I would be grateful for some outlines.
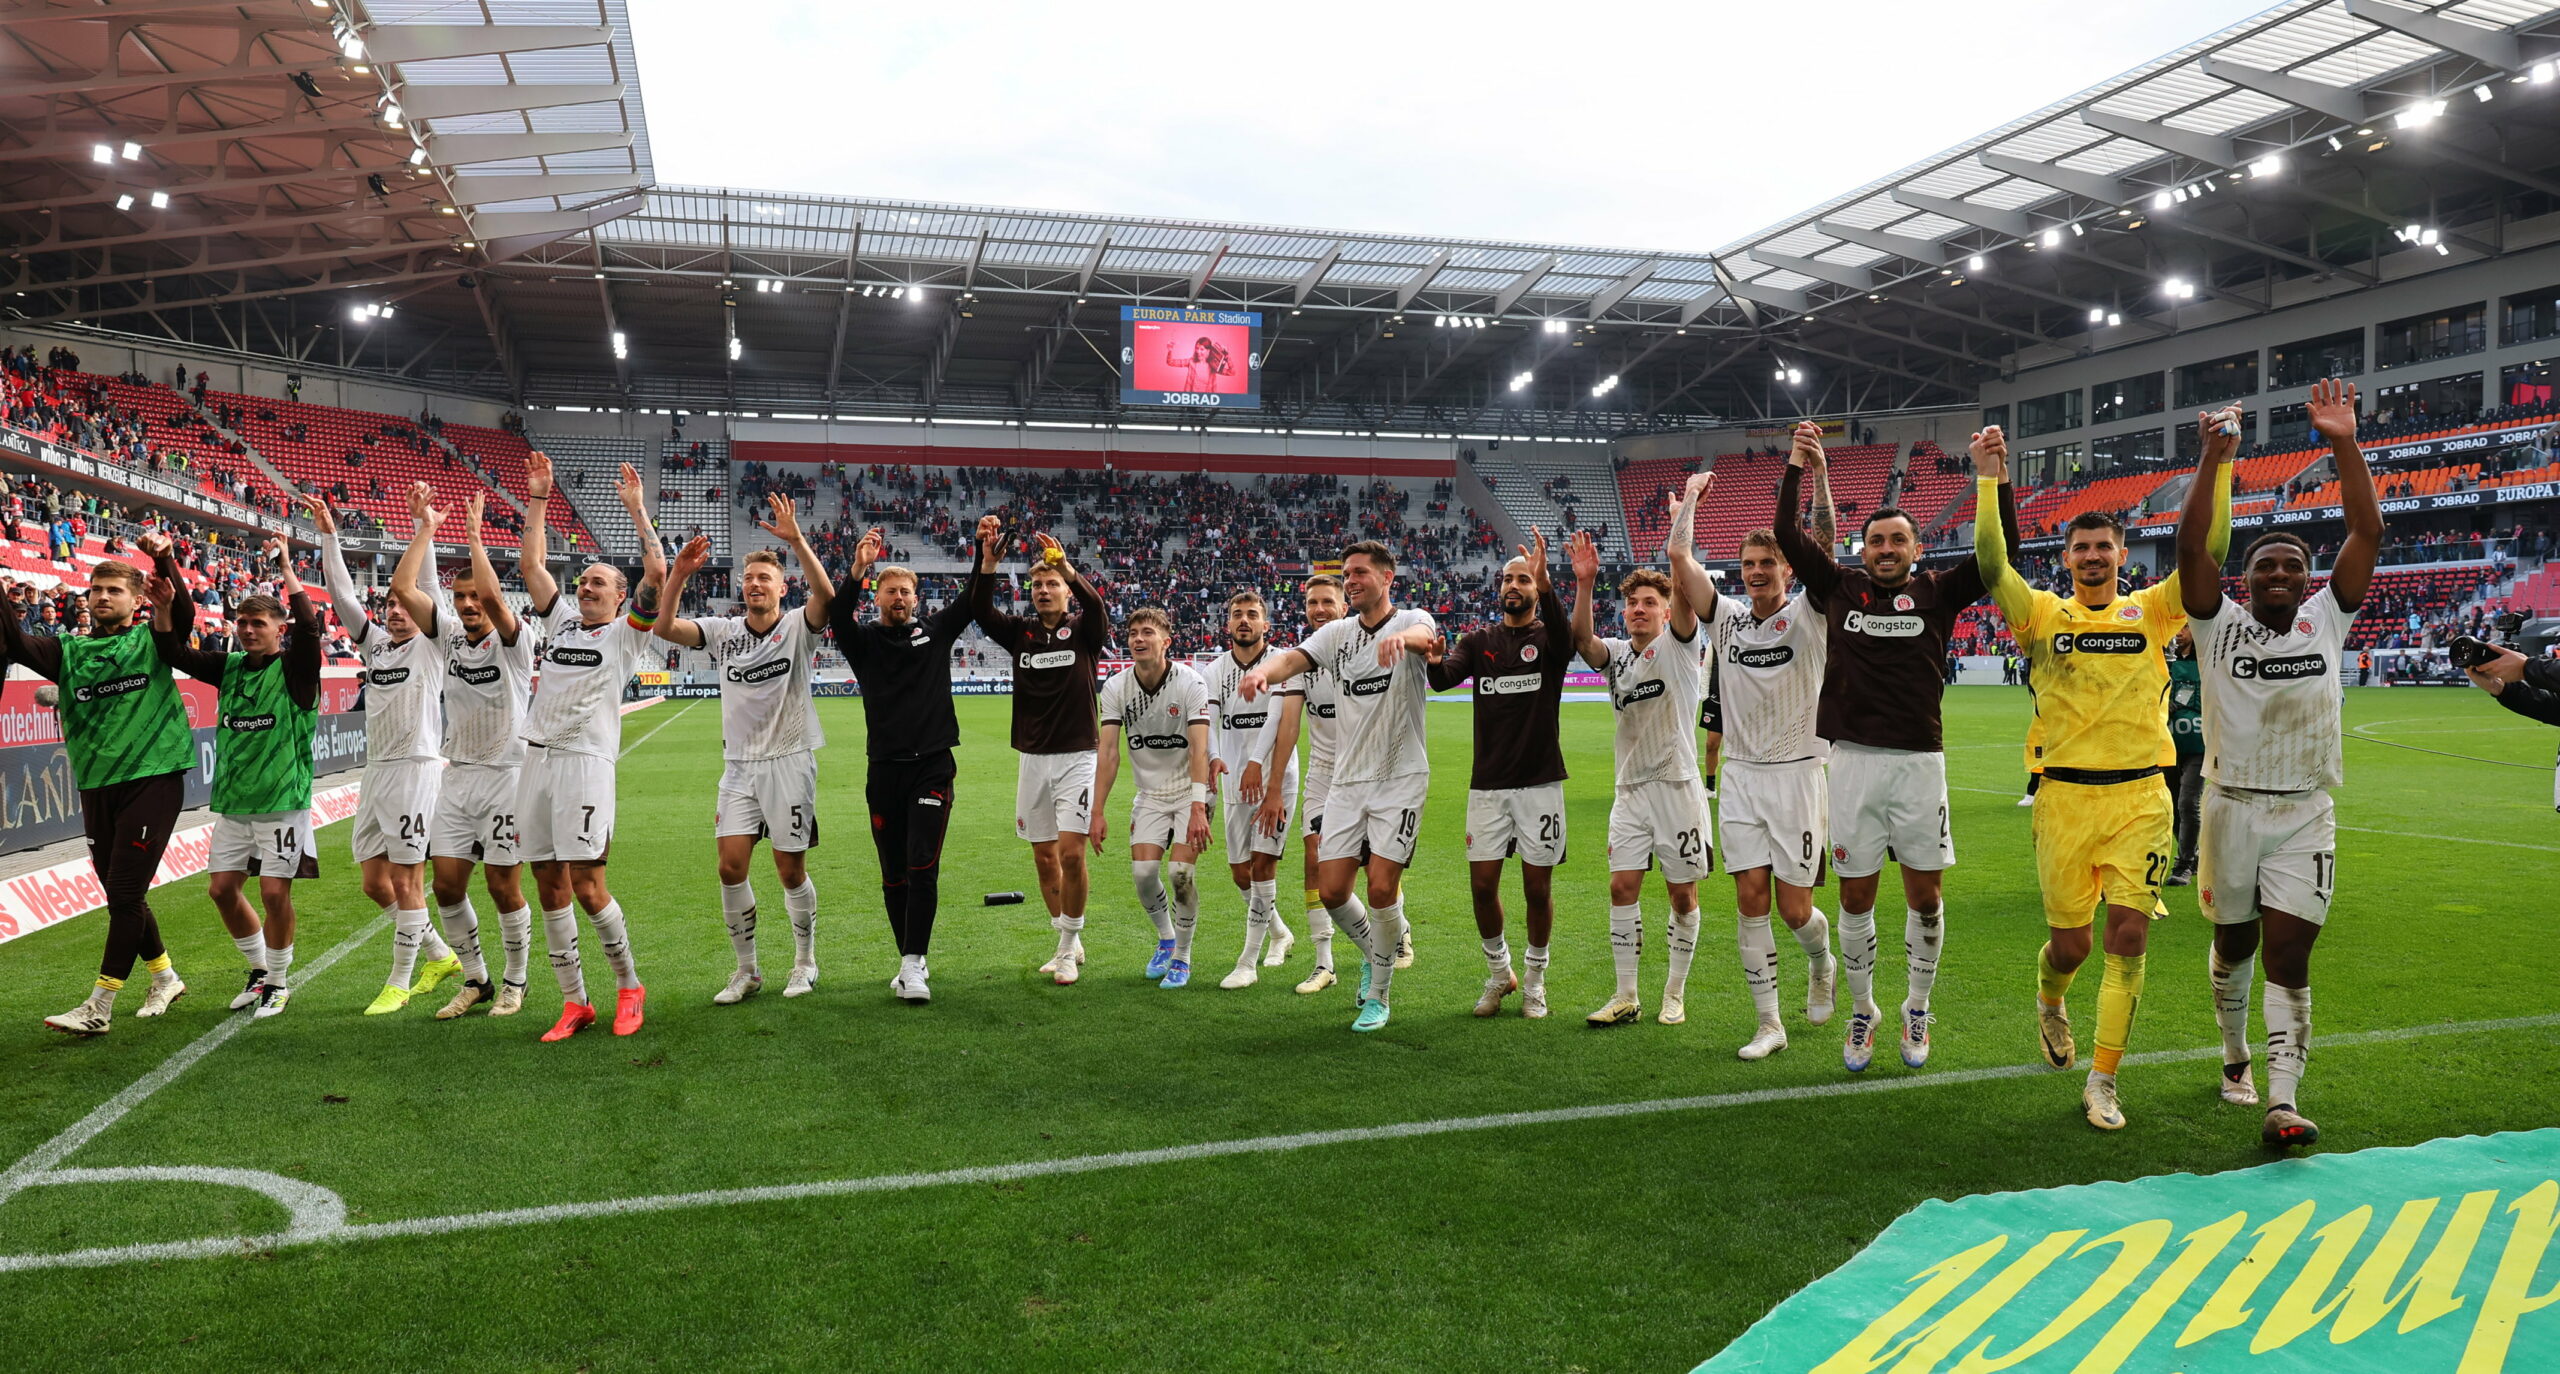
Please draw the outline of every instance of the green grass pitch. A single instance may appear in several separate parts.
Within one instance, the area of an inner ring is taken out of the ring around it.
[[[0,1273],[0,1364],[31,1370],[233,1367],[400,1369],[1004,1368],[1685,1370],[1923,1198],[2261,1163],[2254,1112],[2218,1103],[2210,1057],[2127,1069],[2128,1131],[2103,1137],[2079,1121],[2076,1074],[2026,1073],[1932,1087],[1926,1078],[2033,1061],[2032,960],[2042,934],[2018,793],[2023,692],[1962,687],[1947,707],[1956,841],[1934,1063],[1915,1075],[1884,1050],[1863,1079],[1840,1067],[1839,1027],[1802,1024],[1802,956],[1780,941],[1793,1048],[1761,1065],[1734,1059],[1752,1021],[1732,952],[1731,881],[1712,876],[1687,1025],[1588,1031],[1580,1020],[1609,990],[1601,845],[1609,790],[1608,711],[1565,707],[1574,856],[1559,874],[1551,1020],[1469,1018],[1481,975],[1461,860],[1469,708],[1433,706],[1435,790],[1408,896],[1419,951],[1385,1033],[1355,1037],[1347,992],[1296,997],[1308,946],[1250,991],[1216,988],[1242,933],[1242,900],[1208,864],[1197,984],[1168,993],[1138,978],[1151,943],[1118,848],[1096,863],[1085,981],[1060,989],[1033,971],[1052,943],[1038,905],[981,908],[981,891],[1033,888],[1029,857],[1011,835],[1005,700],[964,698],[962,768],[929,1009],[896,1004],[884,987],[894,967],[860,808],[859,704],[823,701],[822,986],[813,998],[710,1005],[729,965],[708,834],[720,734],[716,703],[668,703],[629,718],[613,876],[653,998],[643,1034],[537,1044],[559,1001],[538,953],[526,1013],[510,1020],[360,1016],[385,967],[386,933],[309,980],[283,1018],[244,1028],[61,1162],[68,1168],[195,1165],[264,1170],[333,1190],[356,1226],[504,1209],[897,1175],[1489,1114],[1850,1083],[1847,1093],[1140,1163],[1086,1171],[270,1248],[219,1257]],[[2351,691],[2339,905],[2315,963],[2318,1024],[2304,1104],[2340,1151],[2553,1123],[2556,1028],[2319,1047],[2323,1035],[2547,1013],[2556,976],[2551,736],[2472,691]],[[194,880],[156,902],[193,994],[157,1023],[124,1018],[98,1042],[49,1037],[36,1021],[78,999],[94,966],[102,917],[83,917],[0,949],[0,1167],[33,1151],[222,1022],[238,963]],[[197,1182],[35,1186],[0,1204],[0,1255],[273,1232],[286,1213],[261,1194]],[[2155,932],[2135,1051],[2212,1046],[2202,921],[2186,888]],[[323,832],[324,880],[302,888],[302,967],[370,923],[338,825]],[[759,857],[770,972],[790,957],[770,867]],[[1659,993],[1664,902],[1647,893],[1646,1001]],[[1899,992],[1898,909],[1887,903],[1879,989]],[[1297,924],[1296,854],[1284,864],[1283,910]],[[2074,992],[2085,1052],[2095,977]]]

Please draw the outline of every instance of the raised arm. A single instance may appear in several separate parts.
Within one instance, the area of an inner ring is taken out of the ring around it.
[[[1840,583],[1840,570],[1829,548],[1816,545],[1803,531],[1799,511],[1802,477],[1813,452],[1820,450],[1818,431],[1800,425],[1793,438],[1794,447],[1781,481],[1772,527],[1781,549],[1798,578],[1817,599],[1827,598]]]
[[[1683,594],[1691,607],[1713,607],[1715,594],[1705,571],[1696,558],[1694,548],[1694,527],[1697,508],[1712,487],[1712,473],[1702,472],[1689,477],[1673,509],[1666,547],[1674,589]]]
[[[2333,378],[2314,385],[2307,405],[2314,430],[2329,441],[2339,475],[2346,535],[2333,561],[2329,586],[2339,606],[2351,613],[2359,610],[2368,591],[2384,532],[2384,520],[2368,466],[2355,439],[2358,406],[2355,386]]]
[[[2005,436],[1999,426],[1989,426],[1973,435],[1969,446],[1977,477],[1977,501],[1974,524],[1974,563],[1988,592],[2015,634],[2027,624],[2033,613],[2033,598],[2024,578],[2008,565],[2005,533],[1997,513],[2009,475]]]
[[[1815,482],[1812,534],[1826,550],[1836,550],[1838,525],[1836,509],[1828,479],[1827,455],[1817,443],[1813,451],[1817,455],[1809,470]]]
[[[529,594],[531,608],[537,616],[547,616],[557,603],[559,588],[547,565],[547,508],[553,485],[553,468],[545,453],[534,449],[527,457],[527,511],[525,527],[520,538],[519,574]]]
[[[696,536],[680,550],[661,597],[661,605],[671,613],[659,615],[651,629],[657,638],[688,648],[705,647],[705,636],[697,623],[672,613],[673,608],[681,606],[684,587],[691,576],[707,563],[709,552],[707,536]]]
[[[297,704],[307,709],[314,709],[318,706],[325,652],[323,627],[314,602],[288,569],[286,580],[291,634],[284,653],[287,690]]]
[[[642,480],[630,463],[620,465],[617,477],[617,495],[630,517],[642,545],[643,588],[655,585],[662,587],[668,571],[668,564],[659,536],[645,508]],[[667,598],[660,592],[661,605],[667,605]]]
[[[759,528],[790,545],[802,571],[808,594],[804,610],[804,621],[813,630],[823,630],[828,622],[828,610],[834,596],[834,588],[822,563],[797,522],[794,498],[774,492],[767,498],[774,519],[758,522]],[[680,608],[681,599],[671,594],[667,599],[669,610]]]
[[[364,600],[345,564],[333,511],[319,494],[304,494],[302,499],[308,518],[321,534],[322,569],[334,615],[352,639],[360,645],[367,636],[365,628],[370,622]],[[413,492],[412,507],[415,512],[417,498]]]
[[[2208,618],[2216,614],[2222,601],[2222,565],[2227,552],[2227,522],[2215,521],[2216,488],[2228,489],[2228,463],[2238,444],[2237,436],[2220,432],[2232,412],[2224,411],[2199,415],[2198,424],[2203,443],[2197,472],[2190,482],[2183,501],[2176,542],[2181,609],[2192,618]],[[2215,540],[2217,522],[2224,528],[2220,548]]]
[[[422,632],[433,636],[437,631],[437,599],[431,587],[421,585],[422,577],[433,578],[433,538],[448,516],[428,504],[433,491],[425,482],[414,483],[409,497],[414,526],[411,541],[396,564],[390,592]],[[475,495],[472,499],[475,504],[482,499]],[[333,598],[337,587],[332,583]]]
[[[521,630],[520,621],[499,588],[492,563],[484,541],[482,524],[485,511],[485,496],[475,492],[466,506],[467,533],[471,557],[471,576],[485,615],[491,622],[503,644],[513,646]]]
[[[14,608],[0,602],[0,675],[5,675],[7,663],[24,664],[47,680],[59,682],[62,671],[62,653],[58,637],[48,634],[29,634],[24,631]],[[156,535],[144,535],[144,551],[149,552],[148,541],[167,537]]]
[[[1588,667],[1596,671],[1606,668],[1608,655],[1595,633],[1594,588],[1599,569],[1599,555],[1587,531],[1575,530],[1568,540],[1568,553],[1577,581],[1576,596],[1571,617],[1571,634],[1574,648]]]
[[[1263,662],[1238,681],[1238,695],[1245,701],[1257,700],[1275,685],[1313,668],[1314,660],[1302,647],[1272,651]]]

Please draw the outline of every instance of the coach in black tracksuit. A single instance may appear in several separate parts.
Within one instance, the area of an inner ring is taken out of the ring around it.
[[[883,897],[902,964],[892,990],[910,1003],[928,1001],[925,962],[938,904],[939,861],[949,821],[959,733],[951,696],[951,646],[988,604],[1001,526],[996,516],[985,516],[978,527],[979,558],[962,596],[920,622],[917,577],[909,568],[880,567],[871,593],[879,600],[879,619],[865,624],[857,620],[864,584],[885,544],[880,530],[872,529],[861,541],[830,613],[835,639],[860,683],[867,727],[867,802],[881,869]]]

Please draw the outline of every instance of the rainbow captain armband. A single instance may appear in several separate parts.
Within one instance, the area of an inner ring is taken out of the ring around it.
[[[627,613],[626,619],[630,627],[642,631],[651,631],[656,621],[657,616],[635,609]]]

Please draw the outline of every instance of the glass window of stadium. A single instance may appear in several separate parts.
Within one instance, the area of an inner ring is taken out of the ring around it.
[[[2271,452],[2311,445],[2312,441],[2307,404],[2298,403],[2274,407],[2270,410],[2265,444]]]
[[[2102,474],[2117,468],[2159,464],[2164,458],[2166,431],[2155,429],[2111,436],[2092,441],[2091,452],[2095,469]]]
[[[2017,402],[2018,431],[2021,438],[2077,428],[2081,425],[2081,393],[2077,388]]]
[[[2481,408],[2483,373],[2476,372],[2382,388],[2374,397],[2375,418],[2399,424],[2415,420],[2439,420],[2451,422],[2467,419]]]
[[[2550,287],[2508,296],[2502,300],[2501,343],[2506,346],[2560,337],[2560,284]]]
[[[2306,386],[2328,377],[2352,377],[2364,372],[2364,334],[2361,328],[2277,346],[2270,351],[2269,386],[2276,389]]]
[[[2009,423],[2009,407],[2005,405],[1986,407],[1982,413],[1982,422],[1985,427],[1997,426],[2006,429]]]
[[[2555,397],[2556,375],[2560,375],[2560,359],[2548,359],[2527,363],[2511,365],[2501,370],[2499,392],[2500,404],[2512,406],[2545,407],[2552,405]]]
[[[2486,349],[2486,305],[2476,303],[2383,323],[2377,327],[2377,367],[2385,368],[2478,352]]]
[[[2201,445],[2197,421],[2189,420],[2175,427],[2175,458],[2181,462],[2197,460],[2201,457]],[[2244,446],[2256,431],[2256,413],[2243,409],[2240,420]]]
[[[2152,372],[2110,383],[2101,383],[2092,389],[2092,423],[2104,423],[2159,413],[2166,404],[2166,391],[2163,373]]]
[[[2259,361],[2257,353],[2253,351],[2188,365],[2175,370],[2177,403],[2181,407],[2210,405],[2254,394],[2258,391]]]
[[[2075,481],[2085,476],[2081,463],[2082,447],[2078,442],[2027,450],[2023,455],[2023,471],[2020,475],[2030,486],[2040,486],[2062,481]]]

